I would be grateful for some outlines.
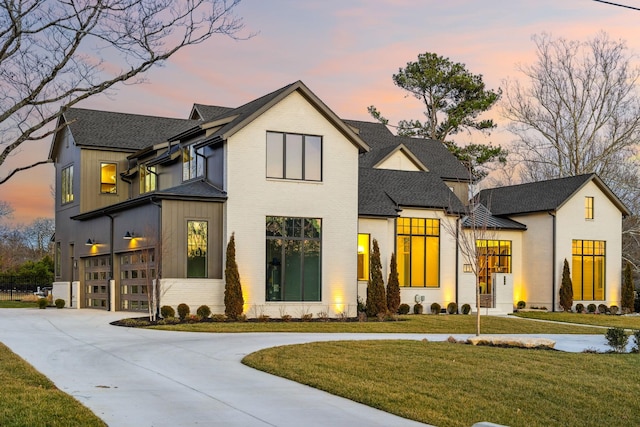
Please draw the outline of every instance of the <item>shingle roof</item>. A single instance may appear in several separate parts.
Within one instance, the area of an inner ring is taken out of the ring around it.
[[[393,217],[398,216],[397,208],[410,207],[440,209],[458,213],[464,212],[464,207],[460,201],[438,176],[432,173],[365,168],[361,167],[359,171],[359,214],[366,216],[378,216]]]
[[[195,117],[194,116],[194,112],[204,121],[209,121],[220,116],[225,114],[234,109],[235,108],[230,107],[216,106],[200,104],[195,103],[192,108],[191,118]]]
[[[491,229],[500,229],[523,230],[527,230],[527,226],[511,219],[494,216],[483,204],[477,204],[471,213],[463,217],[462,222],[462,226],[466,228],[470,228],[474,227],[484,229],[484,228]]]
[[[585,184],[596,176],[595,174],[580,175],[550,180],[529,183],[483,190],[479,194],[479,200],[484,205],[495,215],[511,215],[545,211],[552,211],[558,208],[574,193]]]
[[[130,151],[135,151],[160,142],[166,141],[169,137],[192,127],[199,122],[191,120],[159,117],[76,108],[70,108],[64,114],[64,119],[69,123],[69,127],[76,144],[82,146]]]
[[[205,180],[196,180],[194,181],[187,182],[175,187],[157,191],[155,194],[163,198],[170,196],[182,198],[186,197],[219,198],[226,198],[227,196],[226,192],[222,190]]]

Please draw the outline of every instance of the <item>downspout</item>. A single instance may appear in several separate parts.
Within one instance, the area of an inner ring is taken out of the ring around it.
[[[109,255],[110,259],[110,266],[109,279],[107,289],[107,305],[108,311],[111,311],[111,301],[112,297],[111,292],[111,281],[114,280],[114,217],[108,213],[104,214],[110,218],[110,251]]]
[[[159,318],[160,310],[159,286],[162,273],[161,267],[162,263],[162,204],[155,201],[153,197],[149,200],[153,205],[157,206],[159,210],[157,231],[156,252],[155,256],[156,260],[156,295],[153,296],[156,298],[156,311],[155,315],[157,320]]]
[[[459,294],[458,296],[459,288],[459,239],[460,221],[460,217],[456,217],[456,243],[455,266],[455,302],[458,306],[458,302]]]
[[[556,215],[551,212],[548,213],[553,217],[552,222],[552,312],[556,312]]]

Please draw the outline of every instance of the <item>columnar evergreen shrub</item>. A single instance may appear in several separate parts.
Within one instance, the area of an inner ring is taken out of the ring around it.
[[[235,236],[233,232],[228,244],[226,253],[225,282],[225,291],[224,295],[225,313],[228,318],[234,320],[238,320],[238,318],[243,312],[243,308],[244,302],[238,268],[236,261],[235,248]]]
[[[385,294],[385,290],[382,273],[382,268],[378,243],[376,239],[373,239],[373,250],[371,255],[370,268],[370,277],[367,288],[366,313],[368,317],[375,317],[381,314],[385,314],[387,310],[387,302]]]
[[[184,303],[182,303],[178,305],[177,309],[180,320],[185,320],[188,315],[189,317],[190,311],[190,306]]]
[[[399,281],[395,253],[392,253],[391,258],[390,265],[390,269],[386,292],[387,304],[387,310],[391,313],[397,313],[401,302]]]
[[[431,314],[440,314],[441,310],[441,306],[439,303],[435,302],[433,303],[432,303],[430,308],[431,310]]]
[[[634,311],[634,288],[633,277],[631,268],[631,264],[627,261],[625,266],[623,283],[622,287],[621,304],[623,315]]]
[[[208,305],[202,305],[198,307],[196,313],[200,318],[207,319],[211,315],[211,311]]]
[[[172,306],[167,305],[163,305],[160,309],[160,311],[161,317],[166,319],[169,318],[174,318],[175,316],[175,311]]]
[[[565,257],[562,275],[562,280],[559,292],[560,300],[560,305],[564,311],[570,311],[573,304],[573,288],[571,279],[570,274],[569,265],[567,260]]]

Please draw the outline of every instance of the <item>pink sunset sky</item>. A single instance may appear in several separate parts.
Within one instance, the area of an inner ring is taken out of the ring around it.
[[[300,79],[337,114],[346,119],[371,120],[366,107],[374,104],[394,125],[401,119],[423,119],[421,104],[394,86],[391,76],[420,53],[433,52],[465,64],[471,73],[482,74],[488,87],[494,89],[501,87],[504,79],[522,78],[516,64],[528,64],[534,60],[534,46],[530,36],[544,32],[569,39],[585,40],[604,30],[613,39],[624,39],[632,52],[640,54],[640,12],[589,0],[549,0],[527,1],[492,0],[477,1],[451,0],[243,0],[235,11],[246,23],[242,34],[257,33],[248,40],[232,40],[218,35],[204,43],[180,52],[163,67],[155,69],[146,75],[148,83],[136,85],[122,85],[108,96],[101,95],[80,103],[78,107],[161,116],[187,118],[193,102],[234,107]],[[45,165],[17,175],[0,187],[0,199],[9,202],[14,208],[13,222],[27,223],[38,217],[54,217],[52,189],[54,181],[53,165]],[[25,163],[30,159],[46,159],[52,141],[48,139],[25,147],[12,162]],[[499,127],[490,137],[461,135],[457,139],[508,144],[511,136]],[[626,5],[640,7],[639,0],[625,0]],[[499,109],[495,108],[491,114],[500,124]]]

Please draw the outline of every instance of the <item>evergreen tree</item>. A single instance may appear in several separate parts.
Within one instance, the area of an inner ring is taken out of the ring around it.
[[[370,277],[367,289],[366,314],[370,317],[374,317],[380,314],[386,313],[387,307],[383,278],[382,273],[382,268],[378,243],[375,238],[373,241],[373,250],[371,255],[370,268]]]
[[[622,287],[621,306],[623,314],[630,313],[634,311],[634,288],[633,277],[630,263],[626,262],[624,273],[624,278]]]
[[[394,314],[398,312],[398,310],[401,300],[396,258],[395,257],[395,253],[392,253],[390,264],[390,271],[388,280],[387,285],[386,293],[387,301],[387,308],[389,312]]]
[[[559,291],[560,297],[560,304],[564,311],[571,311],[572,306],[573,302],[573,289],[568,262],[565,258],[563,269],[561,286]]]
[[[235,236],[233,232],[228,244],[226,254],[225,279],[225,290],[224,295],[225,313],[228,318],[235,320],[242,314],[244,302],[238,268],[236,261],[235,248]]]

